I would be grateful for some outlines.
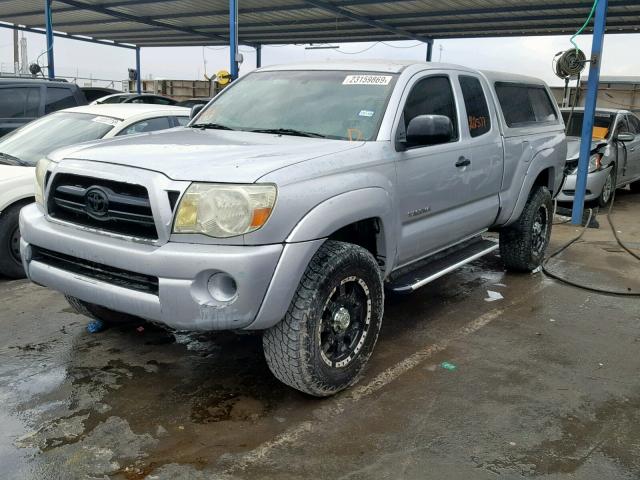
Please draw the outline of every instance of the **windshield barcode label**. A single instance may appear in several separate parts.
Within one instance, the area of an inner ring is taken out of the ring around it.
[[[343,85],[377,85],[384,86],[389,84],[393,76],[377,75],[347,75],[343,82]]]

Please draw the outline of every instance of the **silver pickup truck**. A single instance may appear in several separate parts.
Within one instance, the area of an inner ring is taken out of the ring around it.
[[[179,330],[262,330],[265,358],[276,377],[292,387],[316,396],[332,395],[352,384],[372,353],[381,326],[385,291],[409,292],[470,261],[498,249],[507,269],[527,273],[541,264],[552,226],[552,198],[560,189],[567,151],[563,120],[546,85],[538,79],[434,63],[406,63],[386,61],[292,65],[259,69],[231,85],[194,116],[188,126],[159,133],[112,139],[59,150],[37,164],[37,203],[21,210],[21,257],[30,280],[63,292],[76,311],[111,323],[132,315]],[[499,244],[482,237],[489,230],[499,232]]]

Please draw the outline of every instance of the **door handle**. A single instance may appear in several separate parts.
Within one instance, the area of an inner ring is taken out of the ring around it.
[[[471,164],[471,160],[462,156],[461,156],[455,164],[455,166],[461,168],[461,167],[465,167]]]

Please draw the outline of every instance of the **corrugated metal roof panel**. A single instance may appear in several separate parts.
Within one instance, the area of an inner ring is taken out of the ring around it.
[[[239,10],[240,42],[255,44],[345,42],[405,39],[450,38],[558,34],[574,32],[582,23],[590,10],[591,2],[583,0],[442,0],[436,2],[425,0],[242,0]],[[58,31],[142,46],[224,44],[228,36],[228,0],[56,0],[53,10],[53,25]],[[44,28],[43,0],[5,0],[0,3],[0,21],[36,28]],[[609,0],[608,33],[637,33],[640,29],[640,0]]]

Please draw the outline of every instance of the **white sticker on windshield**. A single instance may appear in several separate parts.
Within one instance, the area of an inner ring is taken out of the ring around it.
[[[387,75],[347,75],[343,81],[343,85],[377,85],[384,86],[389,84],[393,76]]]
[[[115,126],[118,122],[118,120],[114,118],[101,116],[97,116],[92,119],[92,121],[105,124]]]
[[[359,112],[359,116],[364,117],[373,117],[373,116],[375,112],[370,110],[362,110]]]

